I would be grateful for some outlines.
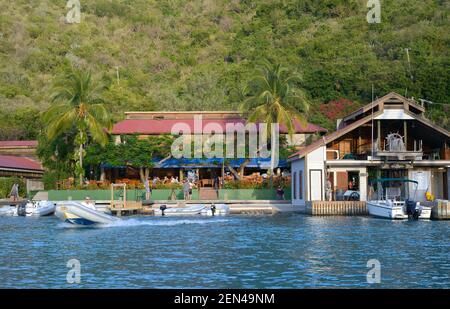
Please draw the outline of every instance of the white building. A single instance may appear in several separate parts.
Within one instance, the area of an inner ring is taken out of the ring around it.
[[[425,108],[415,102],[395,93],[389,94],[363,107],[339,121],[337,131],[327,135],[296,153],[289,158],[292,175],[292,205],[303,207],[307,201],[341,200],[349,198],[348,194],[355,192],[351,197],[365,202],[372,192],[371,181],[379,177],[404,178],[416,179],[419,183],[416,199],[421,202],[426,199],[425,192],[429,192],[439,199],[448,199],[450,188],[450,132],[429,121],[425,116]]]

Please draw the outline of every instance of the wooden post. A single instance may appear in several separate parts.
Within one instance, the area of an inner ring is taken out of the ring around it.
[[[114,187],[112,183],[111,186],[111,198],[110,207],[113,208],[114,206],[114,193],[113,195]]]
[[[378,146],[377,144],[378,149],[382,150],[381,143],[382,143],[381,136],[381,123],[379,119],[377,122],[377,134]]]
[[[126,199],[127,201],[126,194],[126,184],[124,184],[123,187],[124,192],[123,203],[123,208],[126,208]]]
[[[406,150],[408,149],[408,145],[407,147],[408,144],[407,133],[407,122],[408,121],[404,120],[404,141]]]

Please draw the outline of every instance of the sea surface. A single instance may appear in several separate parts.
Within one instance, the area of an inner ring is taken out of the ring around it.
[[[450,222],[440,221],[392,221],[367,217],[314,217],[297,214],[281,214],[270,216],[246,216],[165,218],[159,217],[125,217],[119,224],[95,228],[73,228],[54,217],[35,218],[25,217],[0,217],[0,288],[335,288],[450,288]],[[74,259],[80,264],[80,283],[73,283],[74,265],[67,262]],[[380,283],[367,283],[368,271],[371,282],[379,274]],[[379,273],[374,263],[373,259],[379,262]]]

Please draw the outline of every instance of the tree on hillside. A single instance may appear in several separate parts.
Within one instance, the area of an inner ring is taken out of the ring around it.
[[[75,130],[77,133],[75,139],[75,151],[74,158],[76,162],[76,174],[78,175],[80,184],[84,183],[83,182],[84,171],[83,166],[83,158],[85,154],[84,149],[90,138],[102,146],[107,145],[108,139],[107,130],[111,129],[111,122],[110,117],[101,97],[101,93],[104,89],[103,85],[95,83],[92,79],[90,72],[73,69],[55,84],[54,91],[51,97],[52,103],[43,116],[43,120],[46,125],[46,133],[47,137],[50,141],[55,139],[60,135]]]
[[[290,74],[286,68],[279,64],[265,61],[255,74],[254,78],[249,82],[244,92],[247,98],[243,102],[240,107],[242,113],[247,115],[248,122],[259,122],[267,124],[267,137],[270,138],[271,152],[271,164],[269,173],[272,177],[274,168],[276,152],[278,151],[276,137],[274,128],[270,129],[274,124],[284,125],[291,136],[295,130],[295,120],[298,120],[303,127],[307,125],[306,117],[304,114],[309,110],[309,104],[304,93],[300,88],[296,87],[296,82],[300,82],[300,77],[296,74]]]

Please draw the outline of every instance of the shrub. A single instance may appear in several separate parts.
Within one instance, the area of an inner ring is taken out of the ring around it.
[[[165,183],[167,184],[161,183],[157,183],[155,189],[171,189],[173,190],[178,189],[182,189],[182,184],[180,183]]]
[[[226,189],[267,189],[271,188],[270,181],[269,179],[264,179],[266,180],[255,182],[257,181],[239,180],[229,181],[225,181],[223,188]],[[284,188],[290,188],[290,177],[273,177],[273,183],[272,188],[276,188],[276,187],[280,186]]]

